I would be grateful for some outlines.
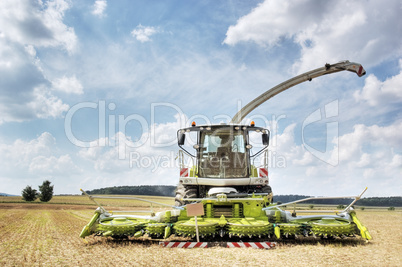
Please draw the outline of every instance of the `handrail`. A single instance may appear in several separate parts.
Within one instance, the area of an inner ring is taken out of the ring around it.
[[[187,168],[192,169],[190,168],[194,167],[194,158],[189,154],[185,151],[183,150],[179,150],[178,152],[178,156],[177,156],[179,160],[180,169],[185,168]],[[188,155],[191,160],[191,167],[187,166],[189,165],[184,162],[184,154]],[[189,177],[196,177],[195,171],[194,173],[193,171],[193,176],[191,176],[191,171],[189,171]]]
[[[163,206],[179,209],[183,210],[184,208],[166,204],[148,200],[143,199],[134,197],[121,197],[103,196],[94,196],[87,194],[84,190],[80,189],[80,191],[81,191],[87,196],[105,212],[107,211],[95,200],[95,198],[100,199],[125,199],[136,200],[158,205]]]
[[[261,168],[262,167],[267,169],[268,167],[268,149],[264,148],[266,149],[256,157],[253,158],[253,166],[257,168]],[[255,163],[256,159],[260,159],[261,157],[262,155],[264,158],[264,162],[258,166],[255,165]]]
[[[263,210],[268,210],[281,207],[282,206],[286,206],[292,204],[294,204],[311,200],[330,199],[337,199],[354,198],[353,202],[346,208],[341,212],[347,212],[356,201],[360,199],[362,195],[366,192],[367,188],[367,186],[362,192],[362,193],[357,196],[351,196],[333,197],[311,197],[298,200],[281,204],[279,204],[267,207],[262,209]]]
[[[158,205],[163,206],[174,208],[179,208],[179,207],[162,203],[157,202],[143,199],[134,197],[120,197],[102,196],[91,196],[92,198],[103,199],[123,199],[136,200]]]

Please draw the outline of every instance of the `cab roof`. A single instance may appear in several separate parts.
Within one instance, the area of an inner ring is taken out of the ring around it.
[[[225,124],[220,124],[216,125],[208,125],[192,126],[180,129],[179,132],[191,132],[210,131],[214,131],[218,129],[230,128],[236,131],[240,130],[247,131],[255,131],[268,132],[270,131],[266,129],[261,127],[257,127],[249,125],[245,125]]]

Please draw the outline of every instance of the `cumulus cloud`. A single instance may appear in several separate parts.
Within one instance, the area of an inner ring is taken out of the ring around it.
[[[264,1],[250,12],[250,13],[240,18],[235,25],[230,26],[227,32],[224,42],[229,45],[234,45],[239,42],[244,41],[253,41],[262,46],[272,46],[278,44],[278,43],[282,37],[291,37],[314,23],[317,18],[320,19],[326,11],[328,7],[324,4],[316,1],[314,5],[305,1]]]
[[[396,151],[402,151],[402,136],[399,134],[402,130],[402,122],[397,122],[389,126],[382,127],[377,125],[367,126],[360,124],[354,126],[354,131],[339,137],[339,157],[340,161],[347,162],[352,159],[358,159],[359,161],[365,162],[369,159],[368,155],[363,155],[368,152],[363,149],[371,146],[371,149],[386,147]]]
[[[0,160],[3,164],[0,164],[0,180],[3,184],[2,191],[9,192],[13,194],[19,194],[24,187],[28,184],[34,187],[41,184],[45,179],[50,180],[55,186],[55,193],[65,193],[78,191],[79,185],[82,178],[83,169],[76,165],[71,157],[68,153],[61,152],[57,144],[56,138],[48,132],[44,132],[37,137],[31,140],[16,139],[13,143],[8,143],[0,140]]]
[[[63,103],[62,100],[51,94],[48,88],[41,86],[34,88],[33,98],[27,105],[27,106],[37,118],[46,118],[53,117],[51,118],[61,117],[61,115],[69,109],[69,105]]]
[[[3,177],[21,179],[29,176],[33,178],[39,178],[43,175],[67,175],[81,170],[77,167],[73,162],[68,154],[60,155],[59,154],[56,144],[56,140],[49,132],[44,132],[38,137],[29,141],[18,139],[11,144],[0,144],[0,159],[2,163],[0,169]]]
[[[40,156],[33,158],[28,168],[30,173],[50,175],[63,175],[66,173],[74,173],[76,169],[70,169],[75,166],[70,156],[70,155],[66,154],[59,157],[51,156],[50,157]]]
[[[64,113],[69,109],[69,105],[62,102],[62,100],[52,94],[48,88],[41,86],[35,88],[31,94],[32,99],[28,101],[24,102],[20,102],[8,103],[0,106],[0,113],[3,115],[0,119],[0,124],[13,121],[20,122],[37,118],[57,118],[62,117]]]
[[[308,151],[304,149],[303,144],[297,144],[295,133],[295,125],[289,125],[283,132],[274,136],[278,145],[270,148],[271,154],[270,162],[278,162],[279,158],[284,158],[285,166],[273,164],[270,169],[271,184],[277,194],[343,195],[356,194],[365,187],[369,186],[369,194],[375,196],[398,195],[402,187],[399,177],[402,175],[402,139],[399,134],[402,130],[402,122],[396,122],[387,126],[381,126],[375,125],[369,126],[362,124],[355,125],[352,131],[339,136],[338,140],[333,140],[340,145],[328,152],[334,156],[339,157],[339,162],[338,166],[332,166],[317,158]],[[390,191],[390,184],[394,185]]]
[[[96,0],[93,6],[92,14],[96,15],[100,17],[104,16],[104,12],[107,6],[107,1],[105,0]]]
[[[105,175],[114,175],[110,181],[102,180],[99,182],[104,186],[135,184],[176,184],[178,177],[178,161],[176,160],[177,148],[176,134],[178,129],[184,127],[184,122],[187,122],[187,118],[176,114],[175,121],[163,123],[156,123],[152,125],[142,133],[140,137],[136,138],[124,132],[118,132],[113,136],[92,141],[90,147],[81,149],[78,154],[83,161],[90,163],[95,174],[87,175],[94,178],[100,174]],[[88,184],[83,186],[88,188],[92,184]]]
[[[367,102],[371,106],[387,105],[398,102],[402,101],[402,58],[399,62],[400,66],[400,73],[387,79],[383,82],[378,79],[374,74],[370,74],[365,80],[365,84],[361,91],[360,89],[354,93],[354,97],[356,101],[361,102]]]
[[[55,1],[48,1],[44,3],[41,1],[17,0],[13,1],[0,1],[0,30],[8,39],[14,42],[22,44],[28,44],[40,47],[62,47],[69,52],[73,52],[77,44],[77,38],[73,28],[68,26],[63,23],[64,12],[70,8],[69,2],[63,0]]]
[[[359,1],[318,1],[310,0],[298,1],[294,0],[278,1],[266,0],[246,15],[240,18],[235,25],[230,26],[226,34],[224,44],[233,45],[245,41],[252,41],[268,48],[279,44],[283,38],[290,39],[301,47],[301,56],[294,66],[296,73],[311,69],[317,65],[317,58],[330,62],[334,62],[345,59],[349,59],[363,62],[367,65],[374,65],[402,54],[402,47],[398,33],[402,31],[402,21],[398,19],[402,9],[399,0],[388,1],[386,5],[380,2],[373,0],[363,2]]]
[[[14,1],[0,1],[0,76],[4,78],[0,79],[0,110],[1,114],[0,123],[11,121],[22,121],[37,118],[59,117],[62,113],[68,109],[68,105],[64,104],[61,99],[54,94],[55,91],[67,91],[78,94],[82,93],[82,86],[74,76],[62,78],[54,82],[54,90],[51,89],[52,84],[48,79],[41,66],[41,62],[38,56],[37,49],[52,47],[66,51],[71,54],[77,49],[77,38],[73,29],[63,23],[64,14],[70,7],[69,2],[63,1],[33,1],[18,0]]]
[[[143,43],[146,42],[151,41],[150,37],[158,32],[157,28],[149,26],[142,26],[140,23],[131,33],[131,35],[139,41]]]
[[[54,90],[59,91],[66,93],[72,94],[76,94],[80,95],[83,94],[83,87],[81,83],[76,77],[74,74],[73,76],[69,77],[64,76],[61,78],[56,79],[52,82],[53,88]]]

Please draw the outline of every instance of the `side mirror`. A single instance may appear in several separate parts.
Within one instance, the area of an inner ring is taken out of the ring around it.
[[[262,134],[262,142],[264,146],[268,146],[269,144],[269,135],[267,133],[263,133],[265,134]]]
[[[178,144],[179,146],[183,146],[185,142],[185,133],[179,133],[178,140]]]

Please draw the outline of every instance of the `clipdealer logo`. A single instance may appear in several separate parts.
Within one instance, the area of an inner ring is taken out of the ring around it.
[[[116,108],[116,103],[111,103],[107,104],[103,99],[98,102],[84,102],[76,104],[70,108],[65,117],[64,127],[66,136],[71,143],[80,148],[107,147],[112,147],[118,151],[118,160],[124,160],[128,158],[130,163],[130,168],[134,167],[151,165],[166,166],[172,166],[172,155],[168,156],[155,155],[155,159],[149,158],[153,155],[148,155],[138,152],[138,148],[144,145],[159,148],[166,148],[176,144],[177,140],[175,135],[168,138],[163,138],[163,141],[158,141],[155,117],[157,108],[165,108],[170,109],[177,113],[177,123],[178,129],[186,127],[189,121],[197,120],[204,121],[206,125],[212,124],[208,117],[204,115],[194,115],[188,118],[178,106],[170,103],[163,102],[151,104],[151,118],[150,123],[142,116],[138,114],[123,115],[111,114]],[[304,148],[317,158],[333,166],[337,166],[339,162],[338,151],[338,122],[332,120],[339,115],[337,99],[316,110],[309,115],[302,123],[302,144]],[[72,125],[74,115],[78,120],[80,112],[85,109],[91,109],[97,113],[97,136],[94,140],[88,141],[81,140],[74,134]],[[326,122],[326,146],[324,151],[315,148],[308,143],[305,133],[306,126],[322,122]],[[270,129],[271,134],[270,147],[274,147],[278,145],[278,126],[280,120],[286,119],[286,115],[273,115],[270,119],[260,114],[250,116],[249,120],[258,120],[264,124],[260,126]],[[286,160],[285,156],[281,154],[281,151],[269,150],[269,166],[282,168],[286,166]],[[131,140],[130,135],[126,135],[126,128],[130,122],[135,122],[141,130],[138,139]],[[230,121],[231,117],[227,115],[215,115],[212,120],[221,119]]]
[[[329,121],[332,120],[339,115],[339,105],[338,100],[335,100],[325,105],[323,109],[320,108],[311,113],[303,122],[302,127],[302,141],[304,148],[317,158],[330,165],[335,166],[339,165],[339,153],[338,144],[339,128],[338,121]],[[325,122],[326,126],[326,142],[324,151],[321,151],[311,146],[306,142],[305,135],[305,130],[307,126],[319,122]]]

